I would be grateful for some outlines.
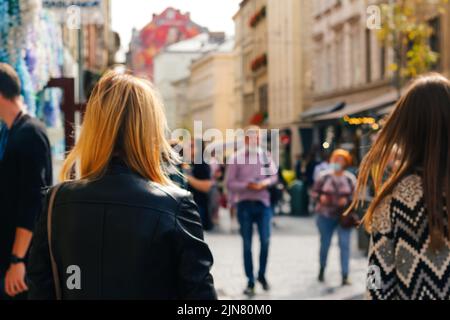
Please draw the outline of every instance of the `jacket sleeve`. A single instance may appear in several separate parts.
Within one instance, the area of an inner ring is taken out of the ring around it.
[[[369,252],[369,269],[367,281],[367,287],[366,298],[373,300],[392,300],[398,298],[398,280],[396,270],[395,242],[396,243],[393,225],[394,221],[393,216],[392,197],[389,196],[381,202],[374,215],[372,226],[371,242]]]
[[[19,150],[19,165],[21,169],[18,177],[20,184],[20,193],[18,196],[18,212],[17,227],[23,228],[31,231],[33,230],[37,219],[42,209],[43,189],[47,187],[46,183],[47,167],[46,169],[47,160],[46,158],[49,152],[43,140],[39,139],[35,133],[28,133],[26,138],[24,138]]]
[[[212,254],[208,246],[204,240],[202,226],[199,214],[191,195],[190,194],[181,200],[180,207],[176,220],[177,239],[176,244],[178,260],[177,270],[179,298],[183,300],[215,300],[217,297],[212,276],[210,272],[213,262]]]
[[[53,281],[53,276],[51,266],[50,256],[48,244],[47,221],[48,196],[51,194],[48,192],[43,211],[36,225],[29,255],[27,271],[28,283],[29,290],[28,297],[31,300],[52,300],[56,299],[55,292],[55,287]]]

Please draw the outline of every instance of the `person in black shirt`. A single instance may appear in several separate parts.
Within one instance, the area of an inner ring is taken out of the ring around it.
[[[3,147],[0,151],[0,283],[0,299],[10,297],[25,298],[24,295],[28,288],[25,280],[26,272],[26,258],[36,220],[42,209],[42,189],[52,184],[52,169],[50,144],[42,124],[23,112],[24,106],[20,95],[21,89],[20,80],[12,67],[6,64],[0,63],[0,118],[6,125],[2,133]]]
[[[203,141],[200,140],[191,142],[191,156],[193,165],[191,167],[190,174],[187,175],[188,186],[188,190],[193,194],[194,200],[198,207],[204,230],[208,231],[213,228],[209,207],[209,193],[213,185],[211,170],[210,166],[205,161],[203,158],[203,149],[204,151]]]

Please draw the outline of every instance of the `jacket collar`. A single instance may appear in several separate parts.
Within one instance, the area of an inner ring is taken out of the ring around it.
[[[106,174],[111,175],[129,173],[133,173],[133,172],[128,166],[123,159],[122,159],[118,157],[113,157],[111,160],[107,170]]]

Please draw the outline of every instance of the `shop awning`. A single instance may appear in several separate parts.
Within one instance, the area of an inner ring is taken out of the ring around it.
[[[376,114],[380,116],[384,116],[389,114],[394,110],[395,106],[395,104],[390,104],[392,105],[389,105],[378,110],[377,110]]]
[[[345,103],[343,102],[338,102],[340,103],[330,105],[320,106],[313,106],[306,111],[301,114],[301,118],[304,120],[308,120],[311,118],[318,116],[327,114],[340,110],[345,107]]]
[[[389,92],[389,93],[379,96],[375,98],[358,103],[346,105],[343,109],[324,115],[314,118],[313,121],[324,121],[338,119],[342,118],[346,116],[355,115],[370,111],[374,111],[378,109],[387,107],[393,105],[396,101],[398,96],[397,92]]]

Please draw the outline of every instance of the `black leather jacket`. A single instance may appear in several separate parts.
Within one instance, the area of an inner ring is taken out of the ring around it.
[[[114,163],[104,177],[98,180],[89,182],[73,182],[63,185],[56,196],[52,225],[52,246],[60,278],[63,299],[217,299],[210,270],[213,263],[212,254],[203,239],[203,232],[197,208],[189,192],[173,187],[164,187],[148,181],[133,173],[125,165]],[[55,299],[47,237],[47,213],[45,208],[36,228],[30,252],[28,268],[29,299]],[[75,283],[69,266],[76,266],[80,268],[81,289],[69,289],[66,282]]]

